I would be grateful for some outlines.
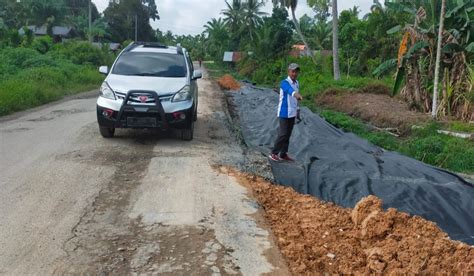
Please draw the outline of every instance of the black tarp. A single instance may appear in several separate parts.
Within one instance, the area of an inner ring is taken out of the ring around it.
[[[293,187],[298,192],[312,195],[323,200],[333,202],[344,207],[353,207],[361,198],[371,194],[375,195],[383,200],[385,209],[391,207],[433,221],[453,239],[462,241],[474,245],[474,186],[457,175],[394,152],[386,151],[351,133],[347,133],[331,125],[318,115],[305,108],[301,109],[303,121],[294,128],[289,150],[298,162],[271,162],[272,171],[276,182],[282,185]],[[245,85],[240,91],[228,93],[240,120],[242,134],[247,145],[256,149],[265,154],[269,154],[277,134],[278,119],[275,114],[279,96],[270,89],[259,89]]]

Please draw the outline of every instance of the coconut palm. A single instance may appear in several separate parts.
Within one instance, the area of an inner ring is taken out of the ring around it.
[[[204,33],[207,34],[208,46],[207,52],[211,54],[215,58],[219,57],[223,52],[224,48],[227,47],[227,43],[229,39],[228,30],[224,21],[220,18],[218,19],[212,18],[212,20],[207,22],[204,26],[205,30]]]
[[[328,45],[330,43],[331,39],[330,40],[331,32],[332,32],[330,24],[326,22],[320,21],[314,26],[314,44],[317,49],[321,50],[326,49],[324,50],[329,50]]]
[[[313,59],[313,60],[316,64],[312,50],[309,47],[309,45],[306,40],[301,30],[297,19],[295,14],[295,10],[297,6],[298,2],[297,0],[272,0],[273,4],[276,5],[280,5],[285,7],[290,10],[291,10],[292,19],[295,26],[295,28],[301,40],[304,44],[308,52]]]
[[[260,0],[248,0],[243,3],[243,20],[245,31],[247,31],[249,35],[251,43],[254,41],[254,37],[258,27],[262,24],[262,16],[266,15],[266,13],[261,11],[261,9],[265,3]]]
[[[244,13],[245,13],[242,1],[240,0],[232,0],[231,5],[227,0],[225,1],[227,8],[221,11],[224,16],[223,22],[224,22],[230,33],[231,41],[232,39],[231,46],[232,50],[236,49],[239,47],[241,35],[243,30],[242,28],[244,20]]]

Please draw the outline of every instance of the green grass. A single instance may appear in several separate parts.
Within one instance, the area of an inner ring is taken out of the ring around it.
[[[465,122],[457,121],[452,122],[448,123],[447,129],[451,131],[460,132],[470,133],[474,133],[474,124]]]
[[[97,88],[104,78],[96,69],[98,65],[109,64],[113,61],[113,55],[104,49],[99,49],[86,42],[72,41],[62,44],[56,44],[46,41],[47,47],[38,47],[44,39],[36,39],[30,48],[25,47],[11,48],[13,47],[0,48],[0,116],[23,110],[57,100],[64,96]]]
[[[220,78],[221,77],[226,74],[228,74],[232,75],[235,79],[239,79],[240,80],[244,79],[242,75],[241,77],[232,66],[233,65],[222,63],[218,63],[216,62],[210,63],[209,62],[204,64],[204,65],[208,72],[211,78],[216,79]]]
[[[333,125],[346,131],[351,132],[387,150],[396,151],[426,163],[453,171],[474,174],[474,142],[469,140],[464,139],[441,134],[435,132],[441,127],[436,123],[430,123],[422,129],[414,130],[412,134],[408,137],[400,139],[384,132],[372,131],[360,120],[349,116],[343,113],[327,110],[321,110],[320,115]]]
[[[103,78],[94,68],[70,64],[68,67],[56,68],[41,67],[24,70],[15,75],[0,81],[0,116],[27,109],[60,99],[64,96],[84,91],[90,90],[99,86]]]

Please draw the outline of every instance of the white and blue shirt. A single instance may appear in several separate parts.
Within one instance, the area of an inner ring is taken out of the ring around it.
[[[278,109],[278,117],[283,118],[293,118],[297,116],[298,102],[294,95],[299,92],[299,85],[298,81],[294,81],[289,77],[286,79],[281,81],[280,88],[280,93]]]

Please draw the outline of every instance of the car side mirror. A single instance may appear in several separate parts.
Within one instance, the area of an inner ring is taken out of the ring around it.
[[[99,68],[99,72],[102,74],[107,75],[109,72],[108,66],[100,66]]]
[[[193,78],[192,76],[193,80],[194,80],[202,78],[202,72],[199,70],[195,70],[193,73]]]

